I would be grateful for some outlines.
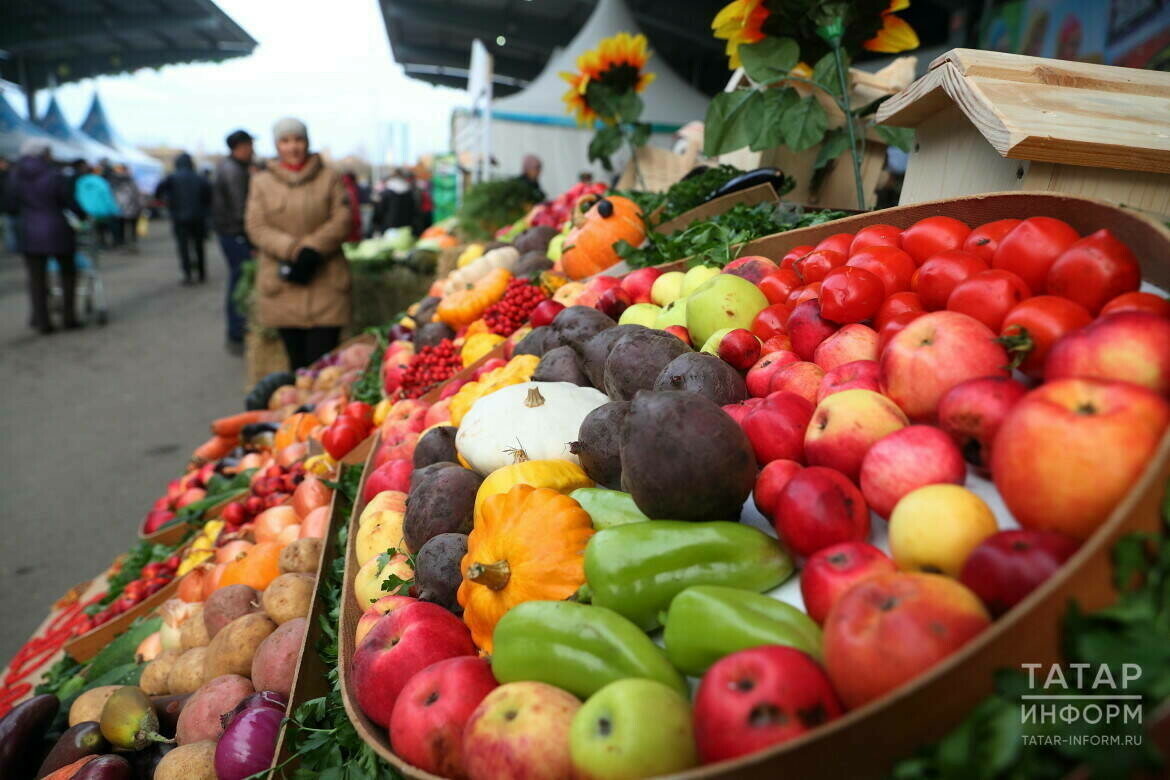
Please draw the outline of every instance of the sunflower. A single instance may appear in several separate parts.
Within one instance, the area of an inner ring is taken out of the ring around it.
[[[741,64],[738,49],[740,45],[754,43],[762,40],[765,36],[761,28],[770,13],[763,0],[734,0],[718,12],[711,25],[715,37],[726,41],[725,51],[729,58],[730,69],[738,68]]]
[[[866,50],[884,53],[894,53],[914,49],[919,46],[919,40],[913,28],[904,20],[894,15],[898,11],[904,10],[910,6],[909,0],[891,0],[888,8],[881,13],[882,26],[872,38],[864,42],[863,46]]]
[[[642,92],[655,78],[655,74],[642,71],[651,55],[647,48],[647,38],[641,34],[634,36],[623,32],[609,38],[603,39],[595,49],[584,52],[577,58],[577,72],[561,72],[559,76],[571,85],[563,97],[568,113],[575,114],[579,124],[585,126],[599,118],[596,108],[589,104],[589,87],[593,84],[600,85],[619,95],[629,91]],[[613,117],[600,117],[610,122]]]

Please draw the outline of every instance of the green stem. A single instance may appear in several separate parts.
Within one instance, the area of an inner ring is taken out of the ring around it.
[[[847,71],[842,54],[839,36],[834,36],[829,42],[833,52],[845,121],[853,167],[859,210],[866,211],[861,152],[857,145],[856,130],[851,111]]]
[[[634,143],[633,138],[633,129],[627,129],[622,132],[631,150],[631,162],[635,176],[635,189],[644,189],[645,186],[641,174],[637,156],[638,148]]]

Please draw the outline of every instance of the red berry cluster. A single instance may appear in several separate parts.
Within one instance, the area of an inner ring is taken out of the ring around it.
[[[462,362],[458,351],[449,339],[444,339],[437,345],[424,347],[415,354],[403,375],[399,393],[401,398],[417,398],[422,396],[433,386],[448,379],[462,368]]]
[[[163,561],[148,563],[143,566],[139,578],[126,584],[118,597],[101,611],[78,622],[75,628],[75,634],[85,633],[123,613],[163,588],[173,580],[181,559],[175,554]]]
[[[533,309],[548,297],[542,289],[521,278],[512,278],[503,297],[484,312],[483,319],[492,333],[503,336],[510,336],[527,321]]]
[[[285,468],[277,464],[270,465],[252,483],[249,495],[225,505],[221,513],[221,518],[225,523],[224,534],[234,533],[242,526],[267,509],[283,504],[287,501],[301,481],[305,479],[304,462],[298,461]]]

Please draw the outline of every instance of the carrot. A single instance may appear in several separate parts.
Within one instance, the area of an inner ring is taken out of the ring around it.
[[[249,424],[261,422],[268,422],[273,420],[272,412],[268,410],[247,411],[211,421],[211,432],[217,436],[226,437],[238,437],[243,427]]]
[[[238,443],[237,437],[213,436],[195,449],[192,455],[192,460],[197,463],[202,463],[221,459],[229,453]]]
[[[45,776],[42,780],[67,780],[72,777],[84,766],[91,761],[97,759],[100,755],[88,755],[72,763],[60,768]]]

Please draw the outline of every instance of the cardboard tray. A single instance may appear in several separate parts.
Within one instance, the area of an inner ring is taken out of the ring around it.
[[[1111,549],[1120,536],[1136,531],[1153,532],[1160,528],[1160,508],[1170,474],[1170,432],[1131,491],[1098,530],[1055,575],[958,652],[898,690],[797,739],[744,758],[698,767],[674,778],[774,778],[779,776],[868,778],[886,776],[893,764],[947,734],[994,688],[994,671],[1004,668],[1019,668],[1022,663],[1050,664],[1061,661],[1061,622],[1070,601],[1076,600],[1085,612],[1111,605],[1117,597],[1112,580]],[[944,215],[959,218],[973,225],[998,219],[1045,215],[1063,219],[1084,235],[1106,226],[1141,259],[1144,279],[1164,289],[1170,288],[1170,229],[1142,215],[1102,201],[1043,193],[1000,193],[924,203],[872,212],[768,237],[746,244],[743,252],[778,258],[800,244],[813,244],[834,233],[854,231],[871,224],[889,224],[904,228],[927,216]],[[349,689],[357,611],[352,594],[352,543],[347,555],[346,587],[341,618],[341,675],[343,699],[356,730],[375,751],[408,778],[438,779],[405,763],[392,753],[385,730],[372,723],[358,708]]]

